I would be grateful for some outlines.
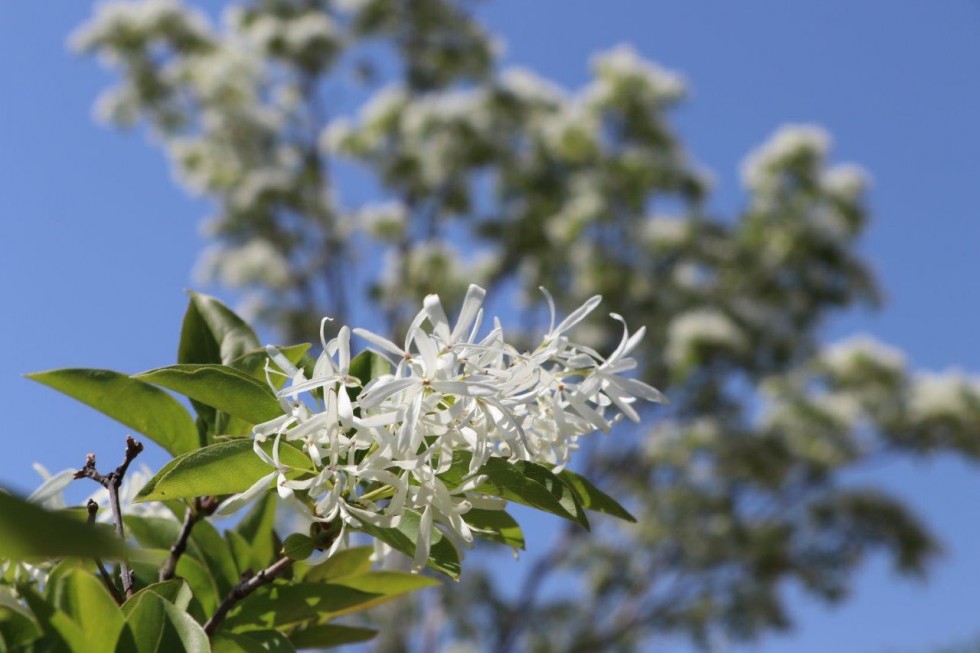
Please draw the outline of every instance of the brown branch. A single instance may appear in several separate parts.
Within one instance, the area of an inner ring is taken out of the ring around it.
[[[196,498],[194,508],[188,507],[179,537],[170,550],[170,554],[161,568],[159,574],[159,581],[163,582],[173,578],[180,558],[186,550],[191,531],[196,523],[205,517],[212,514],[218,506],[217,500],[213,497]]]
[[[115,530],[119,539],[125,542],[124,528],[118,494],[119,487],[131,462],[143,451],[143,444],[134,440],[131,436],[127,436],[124,460],[114,471],[104,475],[97,471],[95,454],[87,454],[85,466],[74,474],[75,479],[90,478],[106,488],[109,494],[110,504],[113,514]],[[125,597],[129,598],[134,594],[133,579],[133,573],[124,557],[120,562],[120,573]]]
[[[118,605],[122,605],[124,599],[115,585],[109,573],[106,569],[102,561],[98,556],[94,558],[101,577],[111,595]],[[88,523],[93,526],[99,508],[98,503],[89,499],[86,506],[88,513]]]
[[[293,560],[284,555],[274,563],[253,576],[243,575],[242,581],[232,589],[224,600],[218,607],[213,615],[204,625],[204,629],[208,636],[212,637],[230,610],[239,602],[263,585],[270,583],[282,572],[292,564]]]

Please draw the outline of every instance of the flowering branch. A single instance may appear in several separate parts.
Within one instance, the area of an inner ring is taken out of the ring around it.
[[[195,498],[194,508],[188,507],[179,537],[170,550],[170,554],[159,572],[159,580],[163,582],[173,578],[180,558],[186,550],[188,540],[194,525],[203,518],[212,514],[219,504],[213,497]]]
[[[87,454],[85,466],[74,474],[74,479],[89,478],[101,484],[108,492],[117,536],[125,543],[125,535],[121,509],[118,494],[119,487],[131,462],[143,451],[143,444],[134,440],[131,436],[127,436],[124,460],[114,471],[104,475],[97,471],[95,454]],[[133,574],[124,558],[120,563],[120,574],[122,581],[124,593],[126,598],[133,596]]]
[[[230,610],[240,601],[248,596],[261,586],[272,582],[276,577],[294,562],[290,557],[283,556],[270,566],[254,575],[244,574],[241,582],[232,589],[224,600],[218,607],[213,615],[204,625],[204,631],[211,638]]]

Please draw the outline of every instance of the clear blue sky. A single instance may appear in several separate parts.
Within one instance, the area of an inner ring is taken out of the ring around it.
[[[740,158],[782,122],[822,123],[835,137],[835,158],[860,163],[874,174],[874,222],[863,244],[888,295],[882,313],[847,315],[828,326],[828,338],[864,329],[904,349],[915,366],[937,370],[955,366],[980,372],[980,315],[976,303],[980,264],[980,126],[980,3],[965,0],[889,2],[651,2],[636,0],[497,0],[480,10],[492,29],[508,42],[506,62],[528,66],[570,88],[585,81],[589,55],[626,40],[645,55],[684,74],[693,88],[691,101],[676,114],[676,123],[695,157],[717,175],[716,208],[730,212],[741,200],[736,171]],[[79,465],[88,450],[115,462],[125,430],[82,406],[19,377],[25,371],[68,366],[106,367],[134,372],[172,362],[190,269],[202,244],[196,227],[208,208],[175,188],[165,161],[143,135],[120,135],[92,123],[90,104],[111,78],[92,61],[75,59],[65,48],[66,34],[89,14],[88,3],[4,2],[0,8],[0,260],[0,340],[5,348],[0,369],[0,406],[5,421],[0,483],[26,491],[37,483],[30,464],[37,459],[53,470]],[[906,498],[941,536],[947,550],[926,584],[894,579],[880,560],[872,560],[856,578],[854,595],[842,608],[828,608],[790,592],[799,627],[793,632],[741,650],[823,652],[921,651],[980,633],[980,519],[980,470],[940,458],[927,464],[888,466],[866,475]],[[156,450],[145,459],[157,467],[165,458]]]

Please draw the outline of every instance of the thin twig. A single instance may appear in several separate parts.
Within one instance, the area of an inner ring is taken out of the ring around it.
[[[160,570],[158,579],[162,582],[173,578],[180,558],[186,550],[189,538],[194,525],[203,518],[213,513],[219,503],[213,497],[196,498],[194,508],[188,506],[180,534],[177,540],[170,549],[170,553]]]
[[[127,436],[124,460],[113,472],[103,475],[97,471],[95,454],[87,454],[85,467],[75,473],[75,479],[88,478],[93,479],[108,490],[116,534],[125,543],[125,534],[118,494],[119,487],[131,462],[143,451],[143,444],[134,440],[131,436]],[[133,573],[124,557],[120,562],[120,574],[122,581],[123,589],[126,599],[134,595],[133,579]]]
[[[99,557],[94,557],[99,572],[108,590],[118,605],[122,605],[124,599],[115,585],[109,573],[106,569],[102,561]],[[88,512],[88,524],[94,525],[97,512],[99,508],[98,503],[89,499],[86,505]]]
[[[271,565],[252,576],[243,575],[242,581],[232,589],[224,600],[218,607],[213,615],[204,625],[204,629],[208,636],[212,637],[230,610],[239,602],[263,585],[270,583],[283,571],[289,567],[294,561],[284,555]]]

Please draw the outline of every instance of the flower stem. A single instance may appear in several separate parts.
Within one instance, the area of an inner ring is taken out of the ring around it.
[[[216,610],[214,614],[204,625],[204,629],[208,636],[212,637],[230,610],[239,602],[263,585],[270,583],[282,572],[292,564],[293,560],[284,555],[271,565],[252,576],[243,575],[242,581],[232,589]]]

